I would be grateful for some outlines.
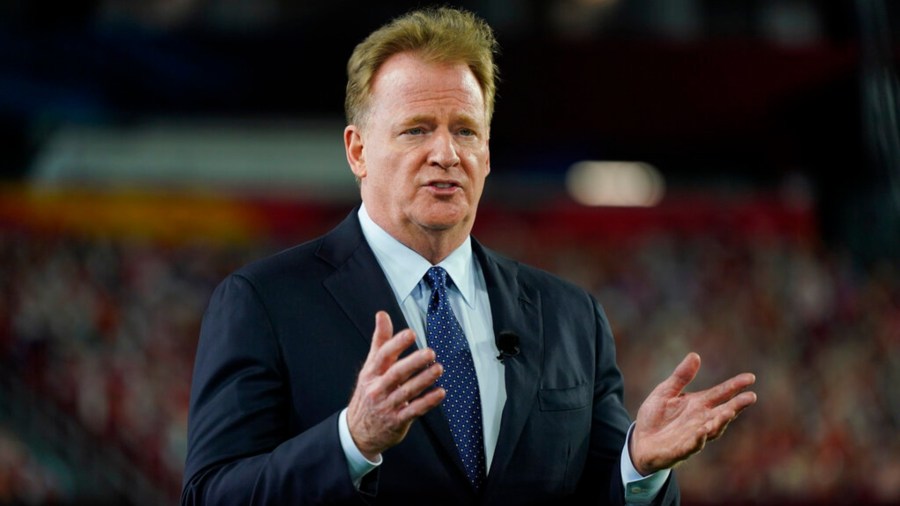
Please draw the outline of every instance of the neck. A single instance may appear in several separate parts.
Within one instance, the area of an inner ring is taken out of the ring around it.
[[[472,226],[471,220],[467,223],[459,223],[453,226],[445,228],[434,227],[430,228],[417,223],[409,222],[398,224],[386,219],[378,214],[372,212],[367,206],[367,213],[372,221],[400,243],[414,251],[427,260],[433,265],[437,265],[463,244],[469,236]]]
[[[366,213],[372,221],[393,238],[415,252],[434,265],[438,264],[464,243],[468,239],[474,224],[476,214],[475,209],[471,209],[463,216],[451,214],[447,216],[424,213],[409,213],[385,208],[381,206],[365,203]]]
[[[462,233],[447,233],[447,231],[428,231],[418,234],[408,234],[407,237],[397,236],[390,232],[397,240],[417,253],[427,260],[433,265],[436,265],[446,258],[462,244],[468,236],[468,232]]]

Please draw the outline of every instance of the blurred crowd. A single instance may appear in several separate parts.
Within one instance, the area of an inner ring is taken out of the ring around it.
[[[201,318],[210,292],[227,273],[260,253],[250,248],[205,244],[168,246],[150,241],[121,241],[19,230],[0,234],[0,298],[0,357],[4,374],[17,376],[30,390],[54,403],[83,426],[94,439],[85,443],[93,446],[114,445],[169,497],[178,497],[186,445],[186,427],[192,364]]]
[[[633,248],[596,250],[577,249],[557,258],[556,272],[586,284],[605,306],[617,337],[620,366],[626,378],[626,402],[632,415],[652,387],[666,377],[688,351],[699,351],[704,363],[693,388],[705,388],[745,370],[756,373],[759,402],[735,422],[722,441],[710,444],[679,471],[679,480],[689,503],[830,504],[897,504],[900,500],[900,381],[900,269],[887,261],[867,271],[856,268],[848,258],[812,245],[784,240],[761,244],[716,240],[706,237],[676,240],[671,237],[650,237]]]
[[[64,484],[59,481],[69,475],[65,467],[51,461],[42,462],[29,445],[25,444],[22,439],[4,426],[0,425],[0,504],[57,504],[63,497]]]
[[[626,403],[633,416],[640,401],[691,349],[700,353],[704,364],[694,387],[703,388],[744,370],[757,373],[759,402],[730,427],[727,434],[677,470],[687,504],[839,504],[858,501],[887,504],[900,502],[900,312],[900,267],[887,261],[864,268],[814,240],[785,237],[749,238],[721,235],[654,232],[619,241],[579,238],[563,242],[528,236],[529,230],[508,230],[508,235],[478,236],[483,243],[554,272],[589,289],[605,307],[616,336],[620,366],[627,382]],[[0,231],[0,374],[18,378],[31,391],[56,405],[101,443],[116,446],[174,501],[178,494],[185,451],[189,385],[200,320],[213,287],[233,268],[288,244],[261,243],[255,246],[196,241],[173,243],[19,229]],[[0,433],[0,501],[16,462],[2,450],[22,445],[11,432]],[[53,472],[35,463],[37,477]]]

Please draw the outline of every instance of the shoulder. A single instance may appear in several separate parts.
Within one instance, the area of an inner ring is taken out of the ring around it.
[[[492,276],[506,279],[509,283],[540,292],[543,299],[549,299],[564,303],[585,303],[593,306],[596,302],[591,294],[583,287],[573,282],[540,268],[517,261],[475,242],[475,250],[485,272],[486,278]]]
[[[257,289],[274,289],[278,290],[295,289],[300,286],[308,286],[316,280],[324,279],[356,253],[359,248],[366,246],[355,213],[351,213],[346,219],[326,234],[286,249],[267,257],[252,262],[236,270],[230,277],[243,278]]]
[[[251,262],[236,270],[232,275],[245,278],[252,282],[261,282],[280,278],[291,272],[295,273],[313,269],[316,262],[316,257],[315,253],[320,246],[324,237],[319,237],[309,241],[283,250],[266,257]]]

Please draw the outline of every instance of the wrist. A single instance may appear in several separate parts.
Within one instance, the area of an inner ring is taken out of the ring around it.
[[[635,441],[639,439],[637,428],[636,425],[628,440],[628,450],[633,468],[643,477],[649,476],[660,469],[653,468],[643,457],[640,445]]]

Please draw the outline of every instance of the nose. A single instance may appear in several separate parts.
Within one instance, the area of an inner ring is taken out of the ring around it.
[[[444,169],[450,168],[461,162],[457,152],[457,147],[450,133],[446,131],[440,131],[435,133],[432,140],[432,144],[428,160],[430,164],[437,165]]]

